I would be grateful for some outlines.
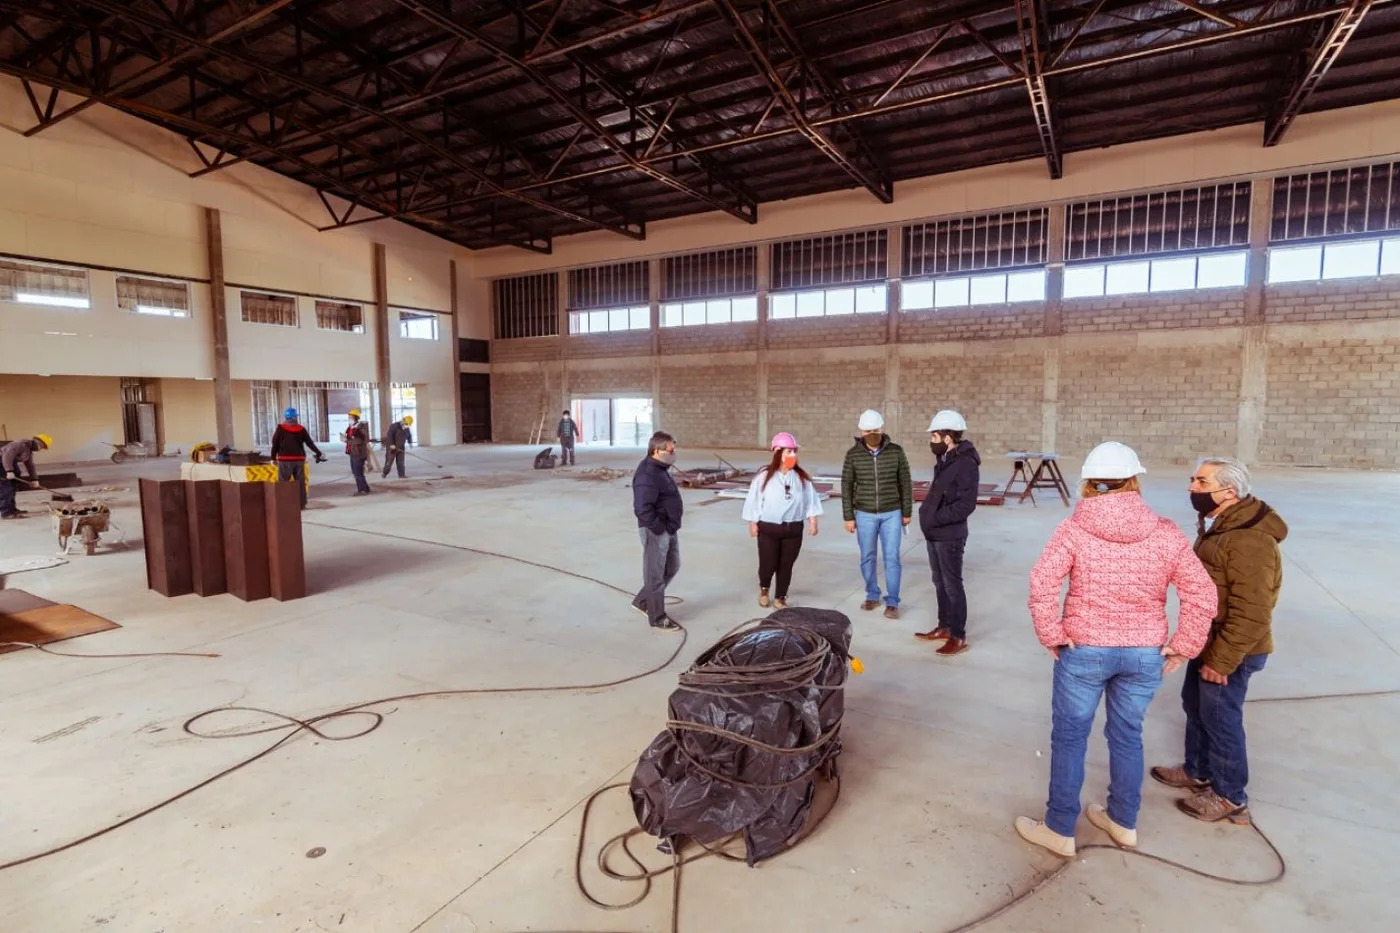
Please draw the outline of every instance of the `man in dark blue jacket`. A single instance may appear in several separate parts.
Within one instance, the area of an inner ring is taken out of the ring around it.
[[[670,434],[658,431],[650,438],[647,457],[639,464],[632,481],[634,508],[643,549],[643,585],[633,601],[633,607],[648,616],[651,627],[660,630],[679,630],[679,626],[668,615],[665,608],[665,590],[680,568],[678,533],[682,522],[683,504],[678,488],[669,471],[675,460],[675,440]]]
[[[969,647],[966,640],[967,604],[962,574],[963,559],[968,533],[967,519],[975,509],[979,490],[980,458],[973,444],[962,436],[968,427],[965,420],[957,411],[946,410],[936,413],[930,424],[930,448],[936,458],[933,482],[919,512],[920,525],[924,535],[937,598],[938,624],[933,630],[915,634],[919,639],[944,641],[936,653],[947,658],[961,653]]]

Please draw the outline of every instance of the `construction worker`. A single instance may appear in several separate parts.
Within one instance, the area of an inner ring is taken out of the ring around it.
[[[53,442],[51,436],[40,433],[29,439],[20,439],[5,444],[0,450],[0,463],[3,467],[4,478],[0,482],[0,519],[12,519],[21,517],[28,513],[16,507],[16,483],[25,482],[28,488],[38,489],[38,474],[32,457],[35,451],[49,449]],[[19,473],[23,466],[29,479],[21,481]]]
[[[399,478],[405,478],[405,449],[413,443],[411,428],[414,422],[413,415],[405,415],[401,421],[396,421],[390,426],[383,439],[385,454],[385,461],[382,473],[383,478],[388,478],[391,468],[397,465],[397,474]]]
[[[368,427],[361,419],[361,412],[357,409],[352,409],[347,413],[351,423],[343,436],[346,445],[345,452],[349,458],[351,471],[355,481],[357,489],[353,496],[368,495],[372,491],[365,477],[365,467],[369,454],[369,434]]]
[[[578,434],[578,425],[572,420],[570,412],[565,409],[557,428],[556,435],[560,443],[561,449],[560,466],[566,466],[575,464],[575,444]]]
[[[271,452],[278,465],[278,482],[294,481],[298,483],[301,507],[305,508],[307,504],[307,489],[304,480],[304,473],[307,447],[314,453],[316,462],[323,463],[325,458],[298,419],[298,412],[294,407],[284,410],[284,419],[274,432],[271,443]]]
[[[929,424],[930,448],[935,457],[934,479],[919,512],[920,525],[925,538],[937,601],[937,625],[930,631],[915,633],[919,639],[945,642],[935,652],[949,658],[966,650],[967,601],[963,581],[963,558],[968,535],[968,518],[975,509],[978,495],[980,457],[972,443],[963,437],[968,425],[960,412],[944,409],[935,415]]]

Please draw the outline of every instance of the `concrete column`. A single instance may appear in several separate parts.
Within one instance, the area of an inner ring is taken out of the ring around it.
[[[1240,393],[1237,426],[1237,458],[1248,464],[1257,462],[1266,412],[1267,390],[1267,333],[1265,325],[1266,295],[1265,283],[1267,271],[1269,235],[1271,229],[1273,185],[1269,179],[1256,179],[1252,185],[1250,216],[1250,247],[1248,257],[1242,350]]]
[[[556,295],[558,322],[560,369],[559,389],[555,407],[558,412],[570,407],[569,366],[569,313],[568,274],[566,270],[557,271]],[[557,414],[550,417],[556,418]]]
[[[651,258],[648,262],[651,351],[650,355],[653,410],[653,430],[667,430],[664,426],[664,414],[660,406],[661,389],[660,342],[661,306],[661,284],[662,264],[661,260]]]
[[[376,310],[372,318],[375,350],[376,379],[379,397],[377,415],[378,423],[376,428],[381,438],[392,422],[392,390],[389,327],[386,246],[375,242],[373,249],[373,282]]]
[[[1043,359],[1044,375],[1042,405],[1041,452],[1056,452],[1058,416],[1058,387],[1060,363],[1061,337],[1047,338]]]
[[[1046,336],[1057,337],[1063,333],[1062,318],[1065,245],[1066,231],[1065,226],[1066,206],[1057,204],[1050,207],[1049,214],[1046,287],[1043,332]]]
[[[449,260],[450,309],[451,313],[451,358],[454,360],[451,391],[453,402],[454,445],[463,443],[460,367],[460,335],[458,283],[458,272],[456,260]]]
[[[763,244],[757,248],[757,315],[758,327],[756,376],[757,424],[758,444],[761,449],[766,447],[771,437],[770,433],[768,337],[769,315],[769,293],[771,285],[771,245]]]
[[[227,319],[227,309],[220,211],[214,208],[205,208],[206,240],[210,285],[213,332],[215,411],[217,444],[220,448],[231,447],[235,444]]]
[[[894,225],[887,229],[887,298],[885,380],[883,407],[887,433],[894,437],[898,437],[902,428],[899,396],[900,392],[900,376],[899,333],[901,317],[902,255],[902,226]]]

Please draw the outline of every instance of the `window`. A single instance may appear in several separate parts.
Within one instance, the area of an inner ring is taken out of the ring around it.
[[[1353,240],[1296,247],[1270,248],[1267,281],[1272,284],[1400,274],[1400,236],[1384,239]]]
[[[1275,177],[1270,240],[1275,243],[1362,234],[1379,234],[1400,229],[1400,161]]]
[[[905,280],[901,288],[901,308],[906,311],[1044,301],[1046,274],[1044,268],[1017,272]]]
[[[771,246],[771,287],[776,293],[842,285],[854,286],[879,282],[887,279],[887,256],[888,234],[885,229],[844,233],[776,243]]]
[[[360,334],[364,333],[362,306],[357,304],[336,302],[324,300],[316,300],[315,305],[317,329]]]
[[[769,319],[788,319],[803,317],[862,314],[884,314],[887,309],[887,285],[881,284],[854,287],[779,293],[771,294],[769,300]]]
[[[569,312],[569,333],[574,334],[592,334],[633,330],[647,330],[650,326],[650,306],[637,306],[629,308],[610,308]]]
[[[662,266],[661,301],[670,303],[715,300],[753,294],[757,289],[757,248],[751,246],[669,257],[664,260]]]
[[[666,303],[662,307],[662,326],[668,327],[757,321],[757,297],[742,297]]]
[[[430,312],[414,312],[403,310],[398,311],[400,337],[407,339],[438,340],[438,314]]]
[[[1075,261],[1244,246],[1248,245],[1252,183],[1245,181],[1088,200],[1066,206],[1065,259]]]
[[[250,323],[298,327],[296,299],[291,296],[248,291],[240,292],[242,321]]]
[[[1039,264],[1047,261],[1049,208],[1040,208],[957,218],[905,226],[902,241],[904,274],[911,278],[931,277]]]
[[[188,317],[190,313],[189,293],[188,284],[183,281],[124,275],[117,275],[116,280],[117,308],[133,313],[171,317]]]
[[[1245,286],[1247,270],[1247,253],[1238,251],[1193,256],[1119,262],[1067,265],[1064,272],[1063,297],[1067,299]]]
[[[39,263],[0,259],[0,300],[29,304],[82,309],[90,308],[88,277],[87,269]]]

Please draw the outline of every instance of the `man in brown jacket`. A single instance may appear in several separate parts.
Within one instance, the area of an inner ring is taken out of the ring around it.
[[[1219,607],[1204,651],[1188,664],[1181,699],[1187,716],[1184,765],[1152,768],[1151,775],[1161,783],[1195,792],[1176,803],[1182,811],[1202,821],[1248,823],[1246,785],[1249,777],[1242,709],[1251,676],[1261,670],[1273,649],[1271,622],[1283,578],[1279,543],[1287,537],[1287,525],[1266,503],[1252,496],[1248,469],[1237,460],[1210,457],[1201,462],[1190,482],[1191,501],[1199,516],[1195,551],[1217,586]]]

